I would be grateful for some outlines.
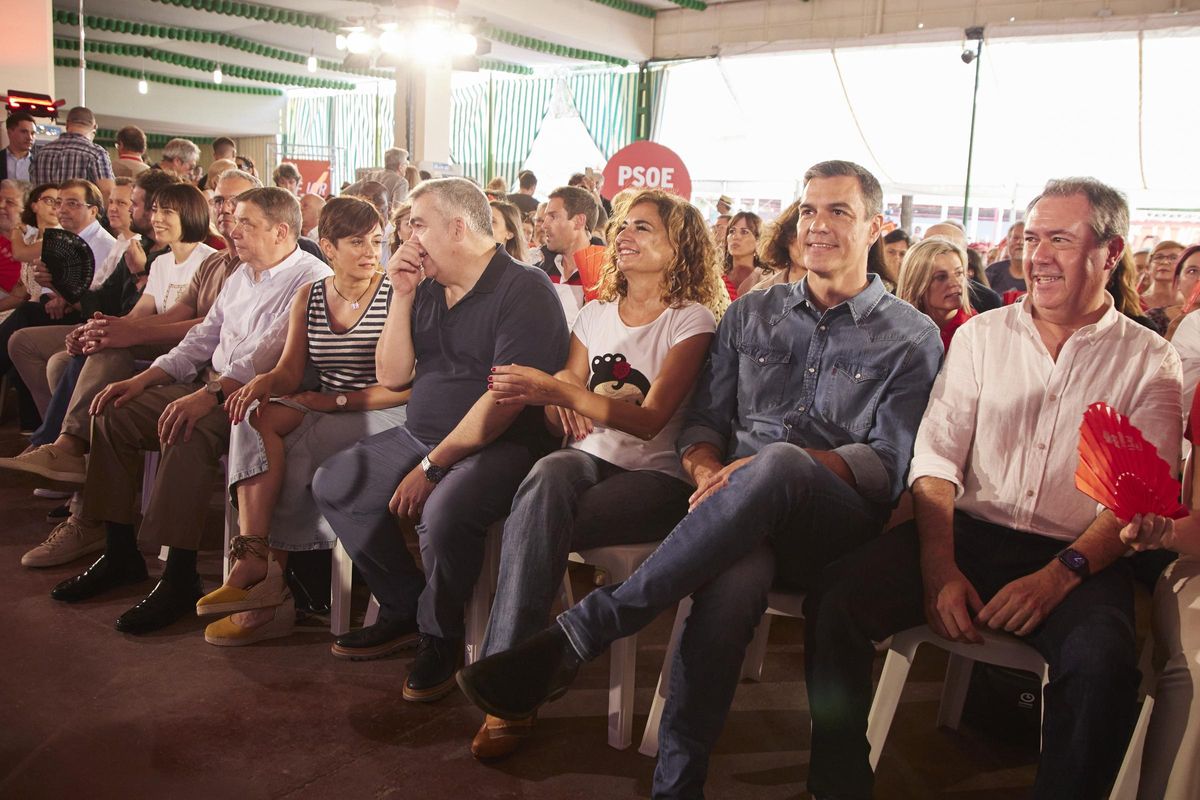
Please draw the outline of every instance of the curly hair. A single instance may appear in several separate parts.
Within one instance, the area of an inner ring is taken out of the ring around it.
[[[776,218],[765,226],[765,234],[759,238],[758,255],[763,272],[769,275],[778,270],[788,271],[793,265],[789,248],[797,236],[797,229],[801,200],[797,199],[783,210]]]
[[[706,306],[717,313],[725,294],[718,257],[703,216],[691,203],[677,196],[658,189],[645,189],[632,196],[616,215],[617,225],[611,230],[618,231],[631,210],[641,204],[653,204],[663,222],[674,256],[663,272],[661,300],[669,307],[677,307],[690,301]],[[617,266],[617,248],[614,234],[607,245],[596,288],[599,300],[610,302],[625,296],[628,289],[627,279]]]

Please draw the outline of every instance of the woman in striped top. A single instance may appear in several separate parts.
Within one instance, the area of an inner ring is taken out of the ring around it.
[[[383,227],[379,212],[369,203],[359,198],[337,197],[326,204],[319,219],[320,245],[335,275],[301,288],[293,303],[284,351],[277,366],[232,394],[227,404],[233,426],[228,461],[229,490],[238,512],[240,534],[231,543],[232,568],[225,585],[198,601],[197,614],[237,612],[206,627],[206,640],[217,645],[242,645],[291,633],[295,611],[284,576],[289,552],[333,548],[336,536],[315,505],[311,493],[311,478],[322,461],[363,438],[403,424],[409,390],[394,392],[379,385],[375,373],[375,348],[387,314],[392,289],[378,263]],[[317,390],[305,391],[306,364],[315,369]]]

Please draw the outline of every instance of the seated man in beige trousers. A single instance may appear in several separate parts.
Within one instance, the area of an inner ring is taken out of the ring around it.
[[[60,328],[52,341],[41,336],[43,329],[29,329],[30,336],[14,337],[10,347],[16,364],[27,384],[34,387],[38,370],[44,372],[49,389],[56,386],[77,353],[86,356],[57,440],[14,457],[0,459],[0,468],[19,470],[64,483],[83,484],[86,475],[84,457],[91,439],[91,417],[89,410],[95,396],[109,384],[132,377],[136,361],[149,361],[167,352],[207,315],[227,277],[240,264],[231,235],[235,222],[236,199],[239,194],[262,186],[257,178],[239,170],[231,170],[221,175],[211,210],[228,247],[207,257],[194,274],[188,287],[164,313],[132,318],[107,316],[91,320],[71,331],[64,348]],[[70,504],[71,516],[55,527],[46,540],[23,555],[22,564],[28,567],[46,567],[59,565],[104,548],[105,534],[103,526],[82,516],[78,492]],[[136,213],[146,206],[149,196],[135,188],[133,196]],[[122,192],[119,184],[109,203]]]
[[[117,587],[146,580],[147,572],[134,530],[144,451],[161,451],[157,479],[138,533],[143,545],[170,548],[161,580],[144,600],[117,619],[117,630],[139,634],[158,629],[193,611],[201,590],[195,564],[212,487],[230,438],[230,423],[223,406],[226,397],[256,375],[273,367],[281,355],[291,302],[299,289],[332,273],[324,263],[296,246],[302,216],[297,198],[284,190],[264,187],[238,196],[232,238],[241,263],[230,275],[205,319],[189,331],[180,344],[133,378],[109,385],[92,402],[93,428],[82,506],[83,517],[105,524],[105,553],[83,573],[56,586],[50,596],[68,603],[89,598]]]

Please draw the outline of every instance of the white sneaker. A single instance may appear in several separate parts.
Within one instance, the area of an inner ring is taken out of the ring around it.
[[[104,550],[106,541],[106,533],[104,525],[100,524],[89,525],[72,516],[54,528],[47,539],[41,544],[24,554],[21,560],[22,567],[49,567],[67,563],[85,555]]]
[[[38,488],[33,490],[33,495],[37,498],[58,500],[67,499],[73,496],[74,492],[43,488]]]

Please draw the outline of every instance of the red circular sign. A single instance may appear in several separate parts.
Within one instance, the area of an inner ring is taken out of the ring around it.
[[[609,159],[603,171],[604,184],[601,191],[605,198],[610,199],[623,189],[659,188],[690,200],[691,192],[691,181],[688,171],[679,156],[667,147],[650,141],[639,141],[624,147]]]

